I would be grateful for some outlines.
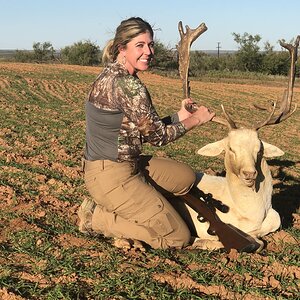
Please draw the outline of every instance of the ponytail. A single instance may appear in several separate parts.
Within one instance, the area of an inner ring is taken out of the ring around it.
[[[113,52],[114,39],[112,39],[108,41],[104,49],[103,48],[102,61],[104,65],[105,63],[105,65],[114,61],[114,56],[112,52]]]

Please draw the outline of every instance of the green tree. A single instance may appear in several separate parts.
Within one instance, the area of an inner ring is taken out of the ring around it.
[[[54,49],[51,43],[49,42],[39,43],[41,42],[37,42],[33,44],[34,58],[36,61],[40,62],[52,60],[54,59]]]
[[[190,55],[189,74],[191,76],[198,76],[204,73],[209,69],[209,65],[208,60],[209,59],[207,54],[201,51],[194,50],[196,51],[190,51]]]
[[[271,42],[266,41],[268,42],[265,42],[264,46],[264,50],[267,54],[270,53],[274,52],[274,46],[269,43]]]
[[[232,33],[235,42],[239,45],[239,49],[237,53],[237,59],[240,70],[245,71],[253,71],[257,72],[261,71],[262,62],[264,54],[260,53],[260,48],[258,45],[261,39],[260,35],[252,35],[246,32],[242,35],[236,33]]]
[[[290,63],[289,58],[289,53],[286,51],[274,52],[276,51],[267,51],[264,57],[263,56],[262,67],[262,71],[265,73],[272,75],[287,75],[288,73]]]
[[[69,46],[67,46],[61,50],[61,57],[63,62],[68,64],[83,65],[97,65],[101,62],[100,57],[101,52],[99,47],[90,41],[81,41]]]
[[[165,70],[178,69],[178,65],[176,53],[174,50],[167,47],[162,43],[158,40],[156,40],[154,44],[154,52],[155,54],[153,64],[152,62],[152,67],[162,70]]]

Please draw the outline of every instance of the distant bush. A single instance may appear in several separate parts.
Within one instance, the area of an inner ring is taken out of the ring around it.
[[[30,50],[16,50],[14,57],[15,61],[22,62],[40,62],[38,63],[53,61],[55,58],[55,51],[51,43],[49,42],[40,43],[42,42],[37,42],[33,44],[33,50],[29,51]]]
[[[100,57],[101,53],[99,47],[93,43],[89,41],[85,41],[85,42],[80,41],[70,46],[67,46],[61,50],[61,58],[62,62],[67,64],[82,65],[98,65],[101,61]]]
[[[162,43],[158,40],[156,40],[154,46],[154,59],[152,63],[152,67],[155,69],[164,70],[176,70],[178,69],[178,65],[177,52],[167,47]]]
[[[289,53],[286,51],[282,52],[272,52],[265,54],[262,64],[262,71],[265,73],[273,75],[287,75],[289,68]]]
[[[15,61],[24,63],[27,62],[33,62],[35,60],[34,55],[35,54],[31,51],[25,50],[16,50],[15,54],[14,55],[14,59]]]
[[[201,51],[191,51],[190,60],[190,76],[197,77],[212,71],[222,72],[230,72],[234,71],[239,70],[236,54],[223,54],[219,56],[215,55],[208,54]]]

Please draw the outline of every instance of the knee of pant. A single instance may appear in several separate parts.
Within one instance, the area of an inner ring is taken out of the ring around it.
[[[196,180],[196,175],[192,168],[187,165],[185,165],[185,166],[180,172],[180,184],[182,188],[181,189],[177,191],[176,195],[178,195],[178,196],[186,194],[191,189],[194,184]]]
[[[177,232],[176,235],[172,241],[170,245],[172,247],[178,248],[180,249],[185,247],[189,245],[191,240],[191,234],[189,230],[185,228],[184,229]]]
[[[179,242],[178,248],[180,248],[180,249],[185,247],[189,245],[191,240],[191,235],[192,234],[188,233],[181,237],[181,240]]]
[[[171,248],[169,247],[178,248],[182,248],[186,246],[190,243],[191,238],[191,234],[189,228],[180,216],[175,213],[168,212],[162,213],[157,215],[154,219],[150,221],[150,227],[148,229],[154,239],[156,239],[159,237],[161,244],[159,247],[164,248]]]

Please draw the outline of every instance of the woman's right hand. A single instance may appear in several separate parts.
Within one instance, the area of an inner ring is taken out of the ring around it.
[[[215,113],[210,111],[207,107],[203,106],[200,106],[190,117],[190,118],[194,118],[198,120],[198,124],[196,125],[200,125],[205,123],[211,120],[215,115]]]
[[[195,127],[199,125],[201,125],[211,120],[215,115],[215,113],[210,111],[207,107],[203,106],[199,106],[197,110],[194,112],[187,118],[182,121],[181,121],[187,131],[188,131]]]

